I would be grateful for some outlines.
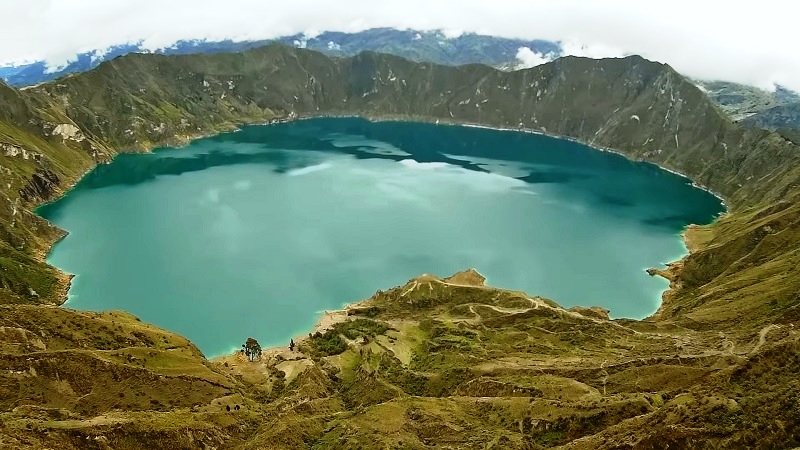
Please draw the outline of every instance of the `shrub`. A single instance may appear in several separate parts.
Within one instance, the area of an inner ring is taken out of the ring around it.
[[[383,323],[368,319],[359,318],[355,320],[338,323],[323,333],[318,332],[311,336],[310,342],[311,352],[314,356],[329,356],[341,354],[347,349],[347,345],[342,336],[352,340],[362,337],[368,339],[386,332],[390,328]]]

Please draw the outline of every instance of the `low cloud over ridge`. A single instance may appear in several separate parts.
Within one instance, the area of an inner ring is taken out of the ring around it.
[[[529,47],[520,47],[516,54],[516,58],[519,62],[519,68],[531,68],[545,63],[550,61],[555,57],[551,54],[545,54],[531,50]]]
[[[6,19],[0,33],[0,62],[46,60],[53,66],[62,65],[77,53],[129,42],[142,41],[148,49],[164,48],[181,39],[238,40],[261,39],[314,30],[334,30],[353,32],[375,27],[386,27],[445,30],[448,36],[471,32],[509,37],[556,40],[564,43],[565,53],[596,57],[636,54],[669,64],[687,75],[701,79],[722,79],[769,88],[776,83],[800,91],[800,55],[795,48],[794,22],[800,7],[792,2],[763,0],[756,5],[739,0],[724,3],[681,0],[641,2],[614,0],[599,2],[589,0],[537,1],[499,0],[492,2],[477,0],[459,0],[383,2],[378,5],[368,0],[345,0],[335,3],[307,0],[279,3],[250,0],[172,0],[168,2],[149,0],[134,2],[119,0],[29,0],[25,2],[2,2],[0,13]],[[525,63],[536,63],[547,56],[522,52]]]

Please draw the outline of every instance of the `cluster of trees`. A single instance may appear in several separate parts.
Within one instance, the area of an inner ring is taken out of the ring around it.
[[[249,337],[246,342],[242,347],[241,352],[244,353],[251,362],[261,358],[262,350],[261,346],[255,338]]]
[[[260,345],[256,339],[249,337],[240,350],[240,352],[246,355],[249,361],[254,361],[260,359],[262,354],[262,349]],[[293,339],[291,338],[289,346],[290,351],[294,351],[296,345]]]

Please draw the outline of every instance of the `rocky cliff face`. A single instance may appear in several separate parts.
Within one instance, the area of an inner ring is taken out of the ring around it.
[[[63,295],[64,277],[42,262],[44,251],[61,233],[30,212],[34,205],[60,194],[85,171],[121,151],[141,151],[250,123],[315,115],[357,114],[372,118],[472,123],[545,132],[575,139],[682,172],[727,198],[732,212],[713,225],[688,231],[691,255],[665,272],[674,284],[658,314],[644,322],[613,321],[588,310],[565,311],[550,301],[427,277],[374,297],[368,308],[353,313],[365,320],[310,339],[300,350],[253,366],[209,364],[186,342],[125,317],[103,316],[35,306],[4,306],[0,331],[0,365],[4,369],[2,424],[15,445],[79,447],[88,441],[125,448],[160,441],[187,448],[231,442],[280,448],[403,444],[415,449],[430,445],[530,447],[566,444],[579,448],[669,445],[684,448],[706,439],[721,445],[789,445],[800,420],[788,405],[797,400],[797,334],[791,326],[800,306],[798,200],[800,177],[798,148],[779,134],[732,124],[695,86],[667,66],[636,57],[602,60],[565,58],[527,70],[504,73],[482,65],[448,67],[371,53],[336,60],[309,51],[273,46],[236,54],[175,56],[131,55],[102,64],[95,70],[18,92],[0,84],[0,303],[54,303]],[[139,379],[147,383],[116,391],[113,383]],[[372,426],[392,416],[397,430]],[[777,415],[785,419],[777,429],[762,419]],[[228,415],[224,407],[246,406],[240,415]],[[757,381],[765,372],[779,387]],[[503,435],[496,443],[482,437]],[[761,429],[771,429],[769,443]]]
[[[775,106],[745,118],[742,123],[751,126],[773,129],[777,129],[784,128],[797,130],[800,126],[800,102],[787,103],[789,104]]]

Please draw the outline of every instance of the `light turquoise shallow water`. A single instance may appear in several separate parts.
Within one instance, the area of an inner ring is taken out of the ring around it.
[[[52,250],[47,261],[75,276],[67,307],[92,310],[125,309],[152,323],[188,336],[210,357],[231,351],[252,335],[265,346],[286,344],[290,337],[307,332],[323,310],[337,308],[426,272],[445,276],[469,267],[477,268],[494,285],[549,297],[566,306],[598,305],[611,309],[612,316],[640,318],[654,312],[667,282],[646,275],[644,269],[677,259],[685,252],[679,233],[689,223],[709,223],[723,208],[711,194],[691,187],[685,178],[572,142],[536,135],[484,129],[401,122],[371,123],[358,119],[318,119],[271,126],[249,127],[240,132],[199,140],[182,149],[161,149],[151,154],[119,156],[113,163],[96,168],[60,201],[40,208],[39,213],[71,233]]]

